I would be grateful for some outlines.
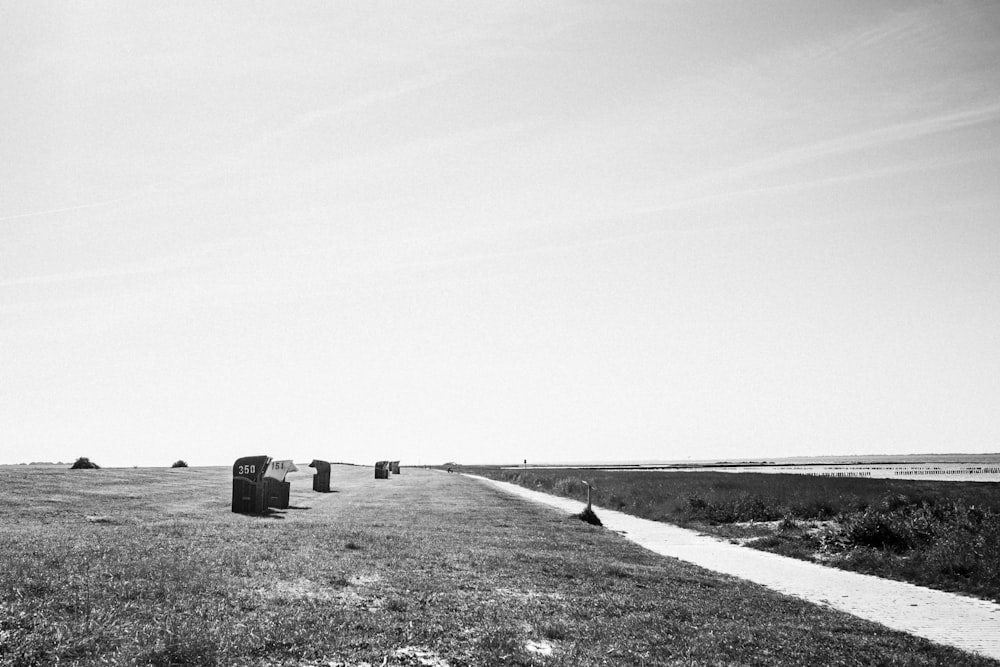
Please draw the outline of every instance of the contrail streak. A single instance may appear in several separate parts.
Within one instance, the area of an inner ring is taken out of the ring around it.
[[[10,220],[42,216],[105,206],[116,203],[123,200],[125,198],[119,198],[105,201],[53,209],[16,214],[0,217],[0,222]]]

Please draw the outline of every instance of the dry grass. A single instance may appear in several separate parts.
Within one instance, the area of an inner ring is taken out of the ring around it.
[[[872,664],[924,665],[992,663],[647,552],[610,532],[506,496],[459,475],[409,469],[389,480],[374,480],[369,468],[334,466],[331,495],[312,493],[309,472],[291,474],[293,508],[267,519],[231,514],[229,470],[199,468],[78,471],[0,467],[0,563],[6,575],[0,583],[0,665],[453,665]]]

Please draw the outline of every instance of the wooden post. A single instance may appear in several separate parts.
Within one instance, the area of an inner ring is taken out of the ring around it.
[[[591,503],[592,487],[587,481],[582,481],[583,484],[587,486],[587,512],[592,511],[591,507]]]

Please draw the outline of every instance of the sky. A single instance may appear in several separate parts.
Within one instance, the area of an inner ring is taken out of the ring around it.
[[[491,2],[0,2],[0,463],[90,459],[103,466],[226,465],[245,455],[367,463],[394,458],[406,464],[736,459],[810,455],[1000,451],[1000,3],[982,0]]]

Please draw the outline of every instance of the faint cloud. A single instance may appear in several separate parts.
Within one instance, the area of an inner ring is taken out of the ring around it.
[[[102,207],[117,203],[129,197],[122,197],[114,199],[72,206],[35,211],[9,215],[0,217],[0,222],[4,221],[34,217],[44,216],[87,209]]]
[[[745,176],[750,174],[774,171],[817,161],[829,157],[841,155],[885,145],[902,142],[977,125],[1000,121],[1000,101],[991,101],[979,106],[916,119],[789,149],[761,159],[748,162],[720,173],[726,176]]]
[[[375,105],[434,87],[452,78],[469,70],[471,68],[453,68],[409,79],[396,86],[370,92],[334,105],[300,114],[286,125],[262,136],[247,148],[244,154],[249,155],[261,152],[281,139],[300,132],[322,122],[341,117],[354,115],[365,111]]]

